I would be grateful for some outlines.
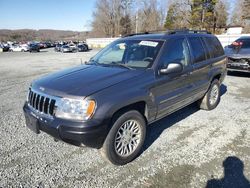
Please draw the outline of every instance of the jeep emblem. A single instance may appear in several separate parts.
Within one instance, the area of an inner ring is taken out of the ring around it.
[[[40,90],[43,91],[46,89],[43,87],[39,87]]]

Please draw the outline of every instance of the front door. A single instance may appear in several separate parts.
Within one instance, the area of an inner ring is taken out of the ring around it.
[[[155,85],[153,86],[151,91],[155,98],[155,102],[158,106],[158,112],[156,117],[157,119],[161,118],[174,111],[184,106],[189,102],[187,98],[192,90],[193,85],[191,81],[191,77],[192,67],[190,63],[190,54],[188,44],[185,37],[181,38],[177,38],[172,38],[168,40],[164,50],[165,55],[164,53],[159,61],[163,63],[159,67],[159,69],[166,66],[171,63],[178,62],[182,63],[184,70],[180,73],[175,74],[162,75],[158,74],[155,79]]]

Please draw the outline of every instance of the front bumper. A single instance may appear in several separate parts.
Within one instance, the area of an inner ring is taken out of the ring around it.
[[[238,59],[230,58],[228,59],[227,70],[230,71],[235,71],[246,72],[250,72],[250,59]]]
[[[45,117],[30,109],[27,103],[25,103],[23,109],[26,121],[26,125],[34,132],[38,134],[42,131],[47,133],[53,137],[68,143],[79,146],[81,145],[85,145],[89,147],[97,148],[101,147],[108,132],[108,123],[98,121],[93,119],[86,122],[77,122],[66,120],[61,119],[54,117],[53,118]]]

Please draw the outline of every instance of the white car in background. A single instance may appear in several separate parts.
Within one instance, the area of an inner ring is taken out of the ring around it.
[[[25,45],[14,45],[9,48],[9,51],[14,52],[26,52],[30,49],[28,49],[28,45],[24,44]]]

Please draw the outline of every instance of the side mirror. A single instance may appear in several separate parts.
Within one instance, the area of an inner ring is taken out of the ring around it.
[[[181,73],[183,70],[183,65],[180,63],[171,63],[169,64],[165,67],[159,70],[160,74],[164,74],[162,75],[173,73]]]

